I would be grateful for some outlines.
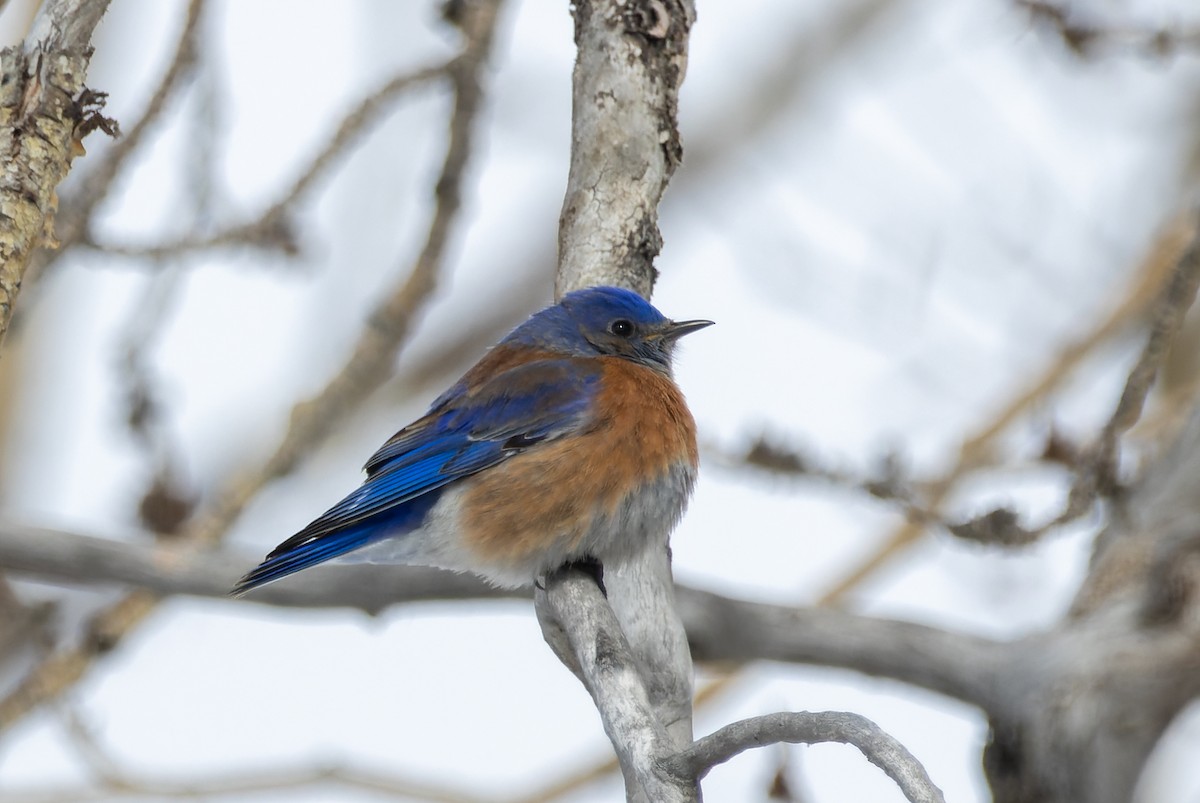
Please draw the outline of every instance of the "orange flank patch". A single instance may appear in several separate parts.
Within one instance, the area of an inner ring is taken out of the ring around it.
[[[694,467],[698,461],[694,422],[681,392],[670,379],[648,368],[617,357],[602,357],[603,377],[595,404],[596,416],[590,427],[580,434],[540,444],[473,477],[462,501],[464,541],[481,559],[496,563],[521,564],[528,556],[554,548],[568,548],[584,536],[595,512],[614,516],[621,502],[645,482],[663,476],[673,466],[686,460]]]

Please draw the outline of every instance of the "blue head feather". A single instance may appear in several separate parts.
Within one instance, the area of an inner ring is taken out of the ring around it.
[[[636,292],[617,287],[592,287],[567,294],[560,303],[536,313],[503,340],[503,344],[533,346],[580,356],[618,356],[647,366],[664,373],[669,373],[672,350],[676,337],[696,327],[676,325]]]

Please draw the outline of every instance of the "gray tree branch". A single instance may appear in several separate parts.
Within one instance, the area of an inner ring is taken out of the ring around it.
[[[549,574],[536,592],[535,602],[541,623],[563,623],[562,631],[549,639],[557,651],[564,646],[575,670],[592,696],[626,777],[627,795],[632,796],[635,789],[655,803],[686,803],[700,800],[696,779],[665,772],[663,762],[675,752],[675,746],[652,703],[640,668],[621,626],[593,578],[576,569],[562,569]]]
[[[678,91],[686,71],[688,34],[696,13],[691,0],[622,3],[611,0],[583,0],[573,5],[578,53],[573,78],[572,140],[570,172],[559,226],[559,264],[555,295],[559,297],[573,289],[601,284],[626,286],[649,298],[656,274],[652,263],[663,245],[657,222],[660,199],[683,154],[677,123]]]
[[[795,608],[740,600],[687,586],[676,586],[675,598],[695,658],[733,665],[763,660],[830,666],[897,680],[992,710],[1005,698],[999,690],[1014,648],[1011,644],[904,621],[876,618],[828,608]],[[252,554],[227,549],[197,551],[184,546],[163,546],[146,533],[119,540],[0,522],[0,569],[30,578],[68,585],[122,585],[162,595],[185,595],[225,599],[232,584],[256,558]],[[498,590],[473,577],[419,567],[372,565],[322,565],[307,571],[302,579],[286,578],[234,603],[301,608],[350,608],[374,615],[395,604],[440,600],[528,599],[528,591]],[[581,604],[596,602],[587,596]]]
[[[831,608],[792,607],[740,600],[681,585],[676,594],[695,660],[740,664],[758,659],[836,667],[903,681],[989,710],[997,701],[1008,661],[1009,646],[1004,642],[903,621],[870,617]]]
[[[781,712],[738,721],[696,741],[693,745],[667,760],[670,770],[686,778],[701,778],[714,767],[749,749],[778,743],[811,744],[826,742],[839,742],[854,745],[872,763],[884,771],[913,803],[944,803],[944,795],[932,782],[924,768],[900,742],[865,717],[847,712]]]

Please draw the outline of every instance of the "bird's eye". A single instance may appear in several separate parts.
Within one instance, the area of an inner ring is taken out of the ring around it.
[[[634,327],[633,323],[625,319],[619,319],[612,322],[609,327],[610,332],[620,337],[628,337],[632,335],[634,331]]]

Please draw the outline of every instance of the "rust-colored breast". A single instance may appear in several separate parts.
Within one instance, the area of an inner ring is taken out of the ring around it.
[[[614,515],[623,499],[682,462],[694,468],[698,461],[694,421],[680,391],[670,379],[650,369],[617,357],[603,357],[603,375],[592,422],[582,433],[541,444],[471,478],[461,504],[462,538],[469,550],[488,562],[520,564],[541,551],[562,552],[584,535],[596,514]]]

